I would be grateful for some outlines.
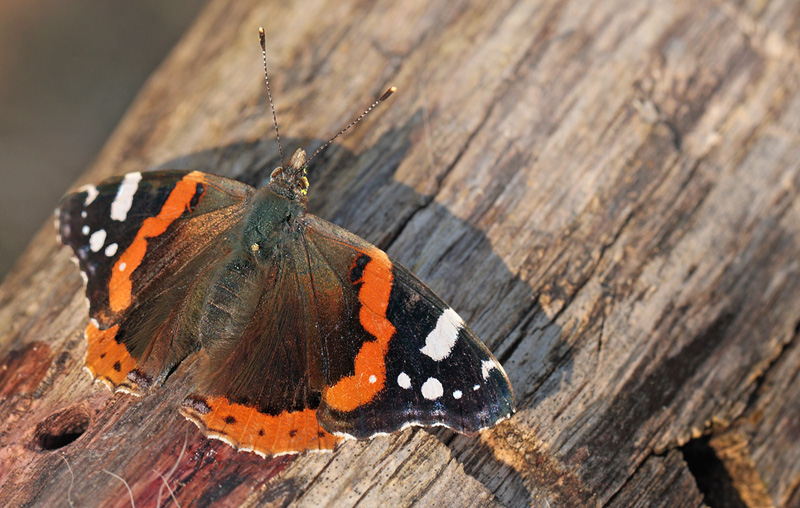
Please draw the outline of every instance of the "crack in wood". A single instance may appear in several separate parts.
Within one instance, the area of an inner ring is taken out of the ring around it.
[[[755,378],[753,385],[753,389],[746,403],[742,414],[746,414],[752,410],[756,405],[761,394],[762,389],[767,379],[774,368],[784,356],[787,350],[798,343],[798,338],[800,338],[800,319],[796,324],[792,335],[789,340],[782,343],[775,355],[768,359],[767,364],[764,368]]]

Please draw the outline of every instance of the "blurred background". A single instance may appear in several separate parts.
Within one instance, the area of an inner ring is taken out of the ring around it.
[[[94,158],[143,83],[164,58],[205,4],[207,0],[138,0],[134,2],[109,2],[102,0],[0,0],[0,280],[4,277],[39,227],[50,218],[59,198]]]

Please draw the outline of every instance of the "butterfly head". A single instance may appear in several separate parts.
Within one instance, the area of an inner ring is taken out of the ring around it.
[[[282,190],[281,194],[286,195],[286,192],[290,192],[298,197],[306,195],[309,185],[307,177],[307,167],[306,154],[304,150],[298,149],[291,158],[290,162],[286,167],[280,166],[271,172],[270,181],[270,185]]]
[[[391,87],[387,90],[361,114],[320,147],[307,160],[305,151],[301,149],[296,150],[287,167],[284,162],[276,111],[272,98],[268,74],[266,54],[266,45],[264,29],[259,27],[259,35],[267,93],[272,114],[281,165],[272,172],[268,186],[274,191],[290,199],[302,198],[302,202],[305,198],[309,185],[306,175],[308,163],[333,142],[337,138],[359,122],[379,104],[384,101],[396,91],[396,87]]]

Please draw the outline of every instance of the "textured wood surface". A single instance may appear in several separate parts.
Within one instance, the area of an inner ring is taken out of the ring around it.
[[[389,85],[399,87],[396,96],[317,160],[311,169],[310,210],[374,242],[419,275],[464,317],[504,364],[517,394],[519,413],[476,439],[441,430],[411,430],[365,442],[346,442],[333,453],[266,460],[205,439],[176,412],[194,371],[184,363],[160,390],[145,399],[111,394],[82,372],[86,310],[80,277],[50,226],[44,227],[0,289],[0,505],[123,506],[210,505],[405,506],[800,506],[800,201],[800,4],[789,0],[670,2],[544,0],[540,2],[297,2],[214,1],[151,80],[80,184],[143,168],[199,169],[261,184],[276,164],[277,154],[262,80],[256,29],[265,26],[274,93],[287,152],[317,146]]]

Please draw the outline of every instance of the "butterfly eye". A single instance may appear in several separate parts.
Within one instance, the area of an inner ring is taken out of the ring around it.
[[[309,187],[309,183],[308,179],[304,176],[297,180],[297,185],[300,191],[304,194],[306,194]]]

